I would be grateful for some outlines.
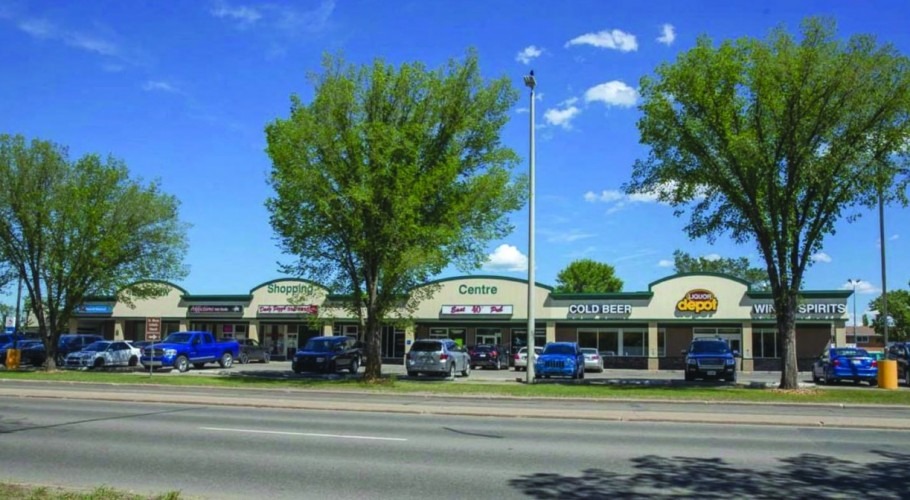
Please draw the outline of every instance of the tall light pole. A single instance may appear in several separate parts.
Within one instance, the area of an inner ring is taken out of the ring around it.
[[[886,349],[888,345],[889,335],[887,297],[886,272],[885,243],[884,213],[883,191],[880,181],[878,197],[879,221],[880,242],[881,264],[882,285],[881,308],[881,314],[883,329],[883,341]]]
[[[860,279],[848,279],[848,282],[852,285],[853,291],[853,324],[854,328],[853,330],[854,336],[854,342],[856,342],[857,330],[857,307],[856,286],[860,283]]]
[[[535,202],[534,198],[535,188],[535,94],[536,80],[532,69],[528,75],[524,77],[524,83],[530,90],[530,117],[529,138],[530,146],[529,169],[529,195],[528,199],[529,213],[528,277],[527,308],[528,323],[527,330],[527,357],[526,380],[527,384],[533,384],[535,379],[534,352],[536,326],[535,321],[535,304],[534,295],[535,283],[534,272],[535,262],[534,258],[535,240],[534,236],[535,216]]]

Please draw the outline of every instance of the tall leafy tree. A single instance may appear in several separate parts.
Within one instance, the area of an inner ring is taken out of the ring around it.
[[[267,125],[267,150],[273,162],[270,181],[275,193],[266,203],[282,249],[297,260],[282,266],[284,271],[329,284],[337,292],[349,294],[348,308],[364,325],[368,353],[365,380],[381,377],[380,324],[401,305],[401,298],[452,263],[463,269],[477,268],[484,259],[488,241],[506,236],[512,230],[506,215],[524,205],[526,180],[511,173],[518,160],[517,154],[500,143],[500,134],[518,94],[507,78],[485,82],[481,77],[476,54],[471,51],[463,61],[451,60],[444,69],[430,70],[418,62],[395,67],[380,61],[357,68],[338,58],[326,57],[322,73],[314,76],[315,94],[308,104],[293,95],[290,116]],[[415,295],[411,305],[423,297]]]
[[[65,148],[50,142],[36,139],[28,142],[21,136],[0,135],[0,235],[0,258],[9,262],[23,279],[27,303],[36,317],[39,334],[45,342],[48,354],[48,370],[53,368],[59,334],[66,331],[74,310],[90,295],[116,295],[121,302],[130,303],[135,299],[152,297],[167,293],[167,289],[157,283],[136,281],[151,278],[176,281],[187,274],[182,262],[186,250],[185,225],[178,220],[178,201],[172,196],[162,193],[157,183],[144,184],[131,178],[123,161],[90,154],[75,160],[70,159]]]
[[[675,273],[709,272],[725,274],[739,278],[750,283],[753,290],[767,290],[769,286],[768,272],[761,268],[752,267],[748,259],[744,257],[709,259],[705,257],[695,257],[681,250],[676,250],[673,255]]]
[[[556,278],[556,293],[597,293],[620,292],[623,287],[623,281],[616,276],[614,266],[589,259],[579,259],[572,262],[559,272]]]
[[[766,267],[782,345],[781,388],[797,388],[797,365],[795,343],[795,315],[804,275],[813,254],[821,249],[824,237],[834,232],[837,220],[858,217],[857,206],[874,204],[880,187],[889,202],[897,198],[905,202],[906,177],[898,174],[907,159],[906,137],[910,136],[910,75],[907,58],[888,45],[879,46],[872,36],[856,36],[847,41],[837,40],[833,21],[810,19],[803,23],[801,40],[778,28],[765,41],[746,38],[714,45],[708,37],[700,37],[695,47],[641,80],[642,116],[638,124],[642,142],[651,147],[648,157],[635,163],[631,181],[624,187],[628,193],[651,193],[676,207],[678,216],[689,210],[688,236],[713,240],[726,233],[738,242],[754,241]]]
[[[890,319],[888,326],[889,340],[904,341],[910,339],[910,291],[904,290],[896,290],[887,292],[887,297],[888,316]],[[884,334],[884,323],[885,319],[882,314],[879,314],[872,320],[871,325],[877,334]],[[869,302],[869,309],[882,312],[882,295]]]

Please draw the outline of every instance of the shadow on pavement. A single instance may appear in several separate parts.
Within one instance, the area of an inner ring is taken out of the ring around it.
[[[777,467],[771,470],[757,469],[728,464],[722,458],[666,457],[649,455],[631,459],[636,472],[623,474],[600,469],[586,469],[578,477],[549,473],[537,473],[510,480],[510,486],[535,499],[650,498],[666,499],[682,497],[721,498],[906,498],[910,487],[910,476],[900,473],[910,459],[910,455],[883,451],[870,451],[881,458],[870,463],[858,463],[824,455],[808,454],[782,459]]]

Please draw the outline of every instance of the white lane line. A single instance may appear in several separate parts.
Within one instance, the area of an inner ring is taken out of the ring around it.
[[[200,429],[204,430],[224,432],[231,432],[261,434],[282,435],[308,437],[323,437],[328,438],[353,439],[387,441],[407,441],[407,438],[399,438],[368,436],[346,435],[327,434],[274,431],[247,429],[217,428],[211,427],[201,427]]]

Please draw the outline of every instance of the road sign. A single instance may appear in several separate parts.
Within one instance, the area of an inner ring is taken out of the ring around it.
[[[7,317],[5,323],[5,333],[14,333],[15,331],[15,318],[13,317]]]
[[[161,340],[161,318],[146,318],[145,340],[150,341],[157,341]]]

